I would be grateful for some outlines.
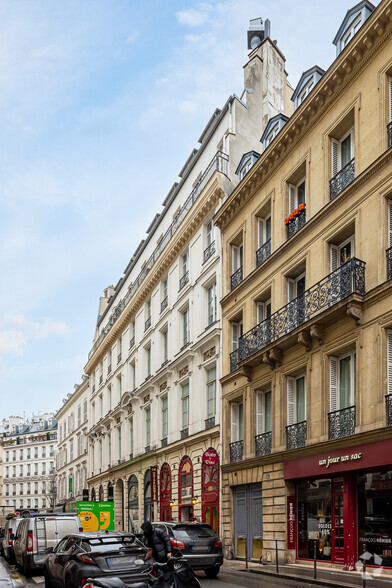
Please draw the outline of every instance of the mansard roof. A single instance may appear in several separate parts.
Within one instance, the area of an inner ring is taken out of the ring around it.
[[[298,96],[308,80],[311,77],[316,73],[319,76],[316,82],[324,75],[325,72],[326,71],[317,65],[315,65],[302,73],[301,77],[297,85],[291,98],[294,102]]]
[[[333,41],[333,44],[336,45],[341,37],[348,27],[349,23],[353,21],[356,15],[360,13],[365,7],[372,13],[375,9],[375,6],[368,0],[363,0],[348,10],[337,32]]]

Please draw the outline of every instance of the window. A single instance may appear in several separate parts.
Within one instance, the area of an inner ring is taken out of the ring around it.
[[[163,355],[162,358],[163,364],[167,362],[168,360],[168,331],[166,326],[166,330],[161,331],[162,341],[162,351]]]
[[[300,209],[300,204],[305,206],[306,202],[305,177],[304,177],[296,184],[289,184],[289,214],[293,213],[295,209]]]
[[[208,247],[213,243],[214,239],[214,229],[213,222],[211,219],[206,225],[206,246]]]
[[[118,459],[120,462],[122,455],[122,439],[121,430],[121,426],[119,426],[117,430],[117,436],[118,454]]]
[[[335,271],[339,267],[343,265],[351,259],[355,255],[355,251],[354,246],[355,245],[354,236],[352,236],[338,245],[330,244],[330,268],[331,272]]]
[[[207,400],[207,418],[209,419],[215,417],[216,411],[216,368],[215,366],[212,368],[207,370],[206,373]]]
[[[239,180],[241,180],[244,178],[251,168],[253,164],[252,162],[252,158],[249,157],[244,163],[241,170],[239,174]]]
[[[151,437],[151,409],[149,405],[145,410],[145,434],[146,446],[150,447]]]
[[[136,371],[135,362],[134,360],[129,364],[130,368],[130,377],[131,387],[131,391],[134,391],[136,388]]]
[[[271,299],[269,299],[265,301],[258,301],[257,304],[257,324],[258,324],[271,317]]]
[[[231,442],[243,441],[243,402],[231,402]]]
[[[257,217],[257,230],[258,244],[258,248],[262,247],[263,245],[271,239],[271,215],[269,215],[265,218]]]
[[[161,313],[168,305],[168,278],[166,277],[161,283]]]
[[[189,317],[189,308],[188,308],[183,311],[182,316],[182,332],[183,346],[184,348],[188,344],[190,340]]]
[[[304,322],[305,318],[305,273],[304,273],[295,278],[287,278],[288,290],[288,329],[293,330]]]
[[[131,321],[129,330],[130,332],[130,350],[135,344],[135,321]]]
[[[77,410],[78,426],[78,428],[81,424],[81,405],[79,405]]]
[[[147,330],[151,325],[151,299],[152,298],[148,299],[145,305],[145,330]]]
[[[207,322],[208,326],[214,323],[217,319],[217,303],[216,286],[216,282],[207,289]]]
[[[314,80],[313,76],[310,80],[304,87],[298,96],[298,105],[299,105],[303,102],[310,92],[314,86]]]
[[[339,140],[335,138],[331,138],[331,176],[333,177],[347,165],[349,164],[354,157],[354,126],[349,131],[344,134]]]
[[[162,437],[163,439],[167,438],[168,432],[168,397],[166,396],[162,398]]]
[[[181,386],[181,403],[182,423],[182,429],[186,429],[189,425],[189,383],[187,383]]]
[[[87,400],[84,400],[83,407],[83,420],[84,422],[87,421]]]
[[[239,338],[242,336],[243,332],[243,322],[242,320],[240,321],[231,323],[232,344],[231,346],[233,351],[237,350],[239,345]]]
[[[146,377],[150,377],[151,375],[151,346],[149,346],[145,348],[146,356]]]
[[[189,281],[189,250],[185,250],[187,251],[181,256],[180,263],[180,273],[179,290],[181,290]]]
[[[341,357],[330,357],[330,408],[331,412],[338,411],[353,406],[355,403],[356,361],[356,356],[355,352],[351,352]]]
[[[73,450],[73,441],[72,439],[69,443],[70,459],[70,461],[72,461],[74,457]]]
[[[279,124],[278,122],[275,126],[273,126],[271,130],[266,137],[265,140],[264,148],[266,148],[273,140],[279,132],[280,129]]]
[[[133,454],[134,448],[134,423],[133,416],[131,416],[129,420],[129,431],[130,435],[129,442],[130,454]]]
[[[108,455],[108,459],[110,465],[112,461],[112,444],[111,435],[110,431],[107,435],[107,441]]]
[[[287,424],[291,425],[302,422],[306,420],[306,401],[305,380],[305,376],[303,375],[296,377],[287,377]]]
[[[112,408],[112,387],[110,384],[108,387],[108,404],[109,412]]]
[[[361,15],[356,18],[343,36],[341,42],[341,48],[344,49],[354,36],[361,26],[362,22],[362,17]]]
[[[243,245],[241,244],[237,246],[235,245],[232,246],[232,272],[234,273],[243,267]]]

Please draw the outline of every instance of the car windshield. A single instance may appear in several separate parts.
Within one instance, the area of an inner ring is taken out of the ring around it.
[[[205,537],[216,537],[215,533],[209,526],[205,525],[199,525],[195,526],[187,525],[183,525],[181,526],[177,526],[173,528],[173,530],[175,537],[180,539],[183,538],[188,539],[186,538]]]
[[[83,546],[86,551],[102,552],[109,551],[117,551],[121,549],[125,549],[133,547],[139,548],[145,546],[133,536],[109,536],[107,537],[92,538],[88,540],[83,542]]]

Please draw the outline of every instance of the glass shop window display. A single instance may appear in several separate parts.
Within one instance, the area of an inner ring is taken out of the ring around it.
[[[331,479],[321,479],[317,480],[305,481],[298,484],[298,558],[313,559],[314,541],[316,541],[317,559],[331,561]]]

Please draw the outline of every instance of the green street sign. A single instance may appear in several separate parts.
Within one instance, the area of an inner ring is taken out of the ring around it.
[[[73,491],[73,478],[71,477],[69,477],[69,493],[72,493]]]

